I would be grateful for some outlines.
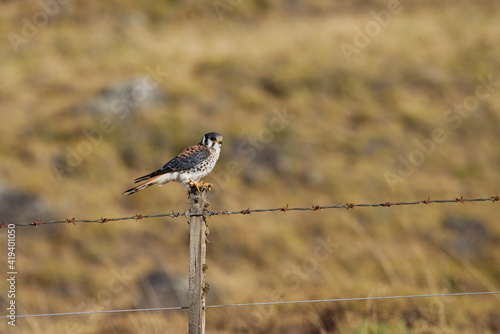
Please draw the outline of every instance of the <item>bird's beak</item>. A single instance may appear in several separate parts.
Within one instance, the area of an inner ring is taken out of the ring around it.
[[[218,144],[219,142],[222,146],[222,140],[224,139],[221,138],[216,140]]]

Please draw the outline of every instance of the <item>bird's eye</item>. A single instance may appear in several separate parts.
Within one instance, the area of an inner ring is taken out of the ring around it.
[[[214,137],[209,138],[212,140],[210,141],[216,141],[216,138]]]

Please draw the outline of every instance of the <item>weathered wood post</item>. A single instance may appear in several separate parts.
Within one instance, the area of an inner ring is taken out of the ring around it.
[[[190,226],[190,259],[189,282],[189,334],[201,334],[205,333],[205,296],[208,291],[208,285],[205,279],[205,272],[207,268],[206,261],[206,246],[208,231],[205,216],[190,216],[189,220]],[[190,208],[190,214],[202,214],[207,206],[206,195],[208,188],[202,185],[199,192],[194,186],[189,192]]]

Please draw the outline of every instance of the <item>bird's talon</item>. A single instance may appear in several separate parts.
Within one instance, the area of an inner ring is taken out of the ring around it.
[[[210,191],[212,189],[213,185],[209,183],[203,181],[199,182],[196,182],[193,180],[191,178],[189,184],[191,188],[196,187],[199,193],[200,191],[200,187],[208,187],[206,188]]]
[[[190,180],[189,184],[191,188],[196,187],[196,188],[198,191],[199,193],[200,191],[199,187],[200,183],[196,183],[194,180],[190,179],[189,182]]]

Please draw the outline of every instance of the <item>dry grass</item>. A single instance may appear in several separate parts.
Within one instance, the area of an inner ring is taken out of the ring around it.
[[[500,103],[499,87],[453,130],[444,117],[447,110],[475,93],[479,76],[499,81],[498,4],[491,2],[402,3],[403,9],[349,64],[340,51],[340,43],[353,43],[354,27],[363,27],[373,18],[369,11],[386,9],[386,1],[354,2],[348,6],[320,0],[306,4],[243,2],[219,20],[212,6],[180,6],[170,2],[147,5],[134,1],[116,4],[89,1],[84,4],[70,3],[15,54],[8,43],[1,50],[0,106],[4,125],[0,134],[0,165],[3,184],[41,197],[52,213],[40,219],[113,217],[187,210],[187,199],[181,185],[152,188],[131,197],[120,196],[134,178],[152,170],[209,131],[219,131],[226,137],[221,160],[209,180],[216,182],[212,209],[234,209],[356,202],[370,202],[498,195],[500,153],[497,145]],[[210,303],[227,303],[496,290],[500,282],[498,204],[486,203],[320,212],[260,214],[211,218],[208,252]],[[37,229],[18,228],[18,314],[133,308],[142,299],[138,282],[149,272],[161,269],[173,277],[188,277],[188,230],[182,220],[157,219],[148,221],[111,223],[100,226],[42,226]],[[207,333],[343,333],[498,332],[498,299],[491,296],[220,309],[207,310]],[[187,332],[187,320],[185,311],[20,319],[16,328],[25,333],[147,333]],[[121,114],[99,115],[89,113],[88,102],[118,81],[148,73],[147,67],[169,73],[157,83],[166,100],[120,118]],[[397,174],[400,155],[407,159],[436,128],[443,128],[448,138],[392,191],[384,175],[388,171]],[[67,151],[89,141],[83,132],[98,129],[103,119],[109,119],[113,127],[72,170],[58,178],[51,165],[55,161],[66,163]],[[456,252],[462,234],[445,226],[449,217],[473,217],[487,229],[488,238],[475,244],[472,256]],[[21,31],[19,17],[31,17],[40,7],[1,3],[0,35]],[[257,138],[269,128],[276,111],[286,109],[293,118],[260,149],[251,149],[249,138]],[[333,253],[319,260],[314,258],[319,238],[335,245]],[[225,182],[222,176],[236,160],[242,170]],[[109,287],[119,272],[123,285]],[[0,331],[15,332],[2,321]]]

